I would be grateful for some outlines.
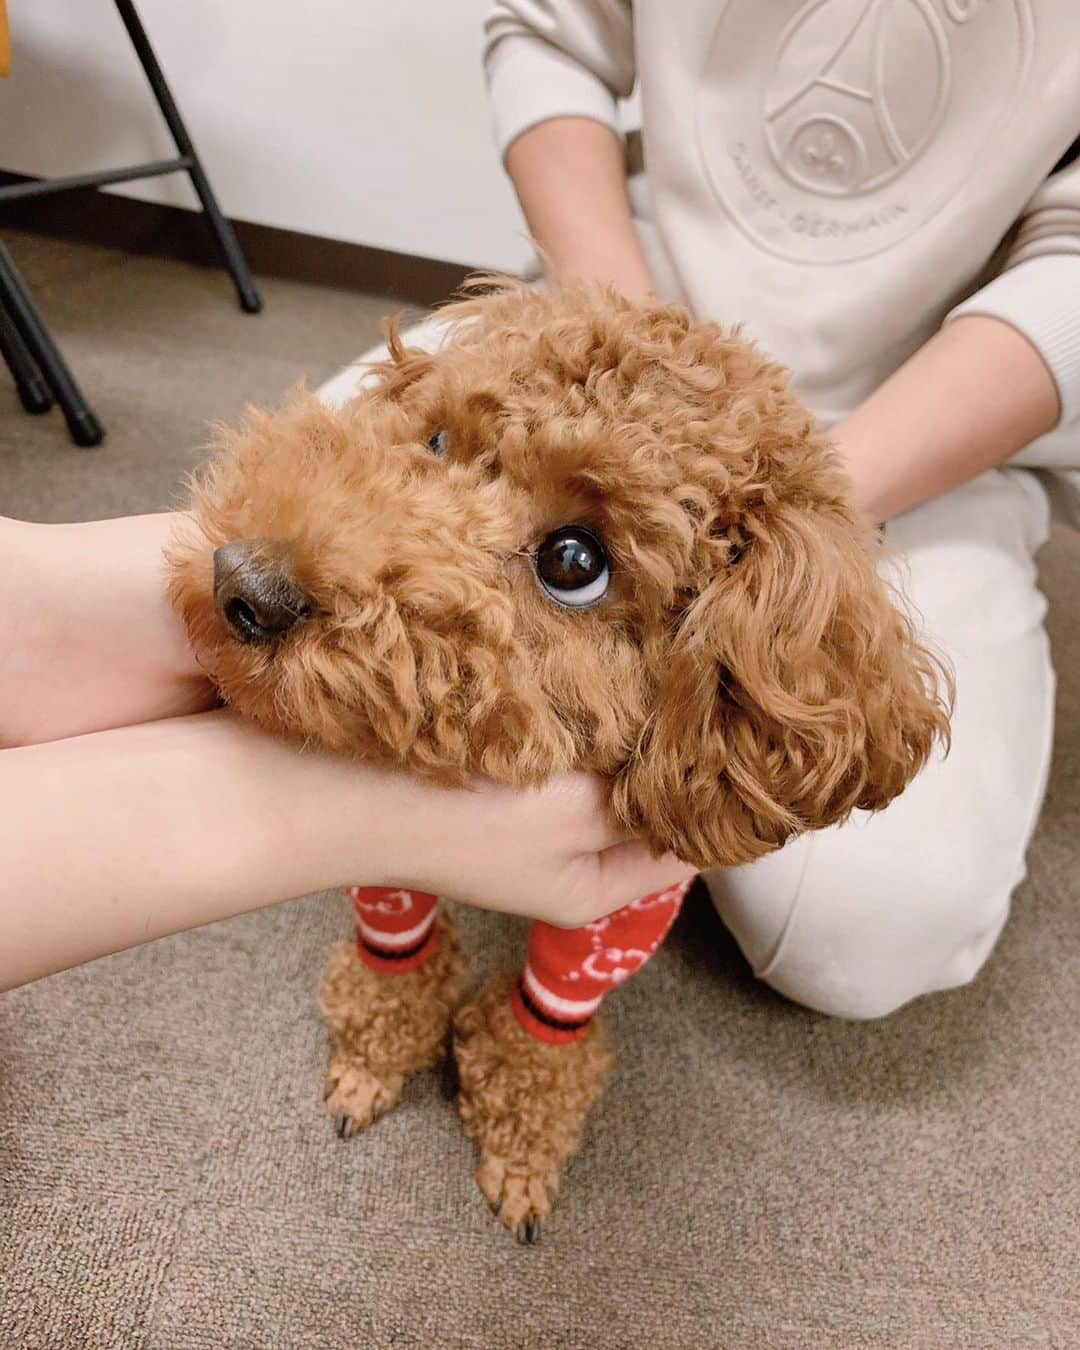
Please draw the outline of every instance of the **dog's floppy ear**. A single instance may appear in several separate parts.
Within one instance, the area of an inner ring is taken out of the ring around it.
[[[772,850],[792,835],[842,821],[853,808],[880,809],[900,793],[926,760],[937,739],[947,743],[949,678],[940,662],[918,643],[907,615],[895,606],[876,572],[865,535],[843,502],[820,502],[816,508],[779,502],[758,527],[750,520],[742,555],[703,584],[682,615],[650,717],[634,754],[615,783],[614,810],[622,826],[699,867],[739,865]]]

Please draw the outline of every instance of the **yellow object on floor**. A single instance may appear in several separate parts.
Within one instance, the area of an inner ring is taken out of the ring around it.
[[[6,76],[10,69],[10,33],[6,9],[6,0],[0,0],[0,77]]]

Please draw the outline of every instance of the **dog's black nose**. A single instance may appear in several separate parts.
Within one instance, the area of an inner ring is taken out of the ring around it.
[[[234,542],[217,549],[214,554],[214,592],[217,609],[236,637],[246,643],[268,643],[277,639],[311,616],[312,604],[295,580],[287,549],[276,541],[254,539]]]

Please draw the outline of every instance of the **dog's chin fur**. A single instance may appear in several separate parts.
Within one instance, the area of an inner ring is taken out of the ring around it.
[[[633,302],[584,286],[549,295],[502,282],[452,308],[455,337],[435,354],[403,347],[395,331],[377,382],[342,411],[329,411],[301,391],[274,414],[251,413],[244,427],[223,434],[219,456],[194,487],[191,516],[172,545],[170,594],[201,660],[228,702],[268,728],[457,784],[476,774],[529,785],[570,767],[595,770],[613,780],[613,811],[620,825],[700,866],[739,864],[777,847],[796,832],[836,823],[855,808],[880,809],[902,790],[946,732],[947,678],[875,573],[874,542],[851,508],[845,474],[780,370],[739,337],[658,302]],[[255,537],[287,542],[295,578],[314,604],[315,615],[272,647],[233,641],[214,608],[211,555],[220,544]],[[613,570],[608,594],[592,609],[577,611],[555,604],[538,585],[529,553],[555,526],[583,523],[603,537]],[[447,453],[433,456],[427,441],[445,429]]]

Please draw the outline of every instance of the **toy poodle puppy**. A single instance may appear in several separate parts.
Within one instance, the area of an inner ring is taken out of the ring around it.
[[[479,775],[526,787],[573,768],[608,778],[618,828],[702,868],[739,866],[805,832],[890,803],[947,734],[947,678],[875,572],[876,539],[853,509],[843,468],[777,366],[738,336],[658,301],[632,302],[603,289],[579,286],[552,294],[493,280],[447,312],[453,335],[436,353],[406,348],[390,325],[389,358],[350,406],[332,412],[304,393],[230,433],[194,491],[192,522],[171,552],[171,598],[227,703],[272,730],[460,787]],[[651,896],[579,931],[533,924],[522,976],[497,979],[463,1004],[465,963],[451,915],[430,894],[352,887],[357,937],[332,951],[320,997],[333,1040],[326,1099],[339,1133],[346,1137],[395,1105],[406,1077],[440,1059],[453,1023],[462,1117],[479,1150],[478,1185],[501,1220],[524,1241],[535,1241],[610,1063],[595,1016],[604,994],[646,962],[674,921],[685,887]]]

